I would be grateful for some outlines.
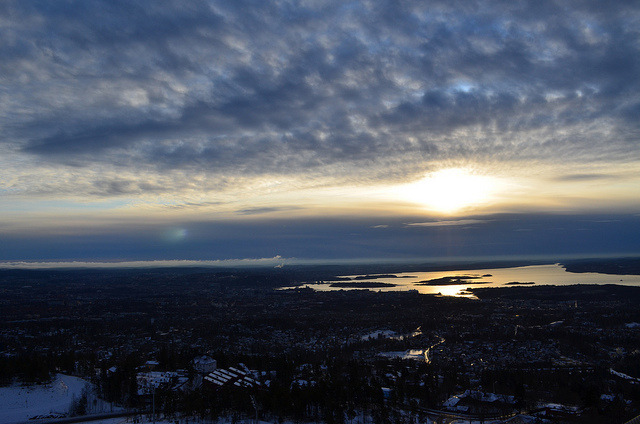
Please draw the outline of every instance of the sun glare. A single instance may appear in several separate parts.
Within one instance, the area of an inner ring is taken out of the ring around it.
[[[477,175],[466,169],[452,168],[435,172],[416,182],[408,184],[400,188],[400,194],[403,199],[423,205],[432,210],[444,213],[454,213],[464,209],[487,204],[498,187],[495,179],[487,176]]]

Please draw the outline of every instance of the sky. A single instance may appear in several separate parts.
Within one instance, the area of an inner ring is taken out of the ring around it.
[[[640,4],[635,1],[309,1],[5,1],[0,7],[0,263],[80,261],[190,261],[375,260],[554,255],[640,255]]]

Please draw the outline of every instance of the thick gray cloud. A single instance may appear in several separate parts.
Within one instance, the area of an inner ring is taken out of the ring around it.
[[[613,175],[601,174],[594,173],[590,174],[574,174],[562,175],[555,178],[556,181],[564,182],[565,181],[594,181],[615,179],[619,177]]]
[[[236,211],[239,215],[257,215],[269,213],[273,212],[292,211],[300,209],[299,207],[293,206],[285,206],[281,207],[262,207],[248,208]]]
[[[129,1],[4,1],[0,7],[0,148],[49,163],[91,168],[97,166],[187,170],[217,174],[295,173],[332,167],[331,173],[358,174],[357,164],[375,168],[401,164],[421,166],[444,159],[534,159],[542,161],[637,161],[640,100],[640,8],[637,2],[617,2],[609,6],[597,1],[537,2],[382,2],[281,1],[185,2],[179,1]],[[97,181],[95,194],[123,194],[158,189],[135,181]]]

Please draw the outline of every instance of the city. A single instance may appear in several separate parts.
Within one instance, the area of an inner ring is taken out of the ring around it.
[[[497,422],[605,422],[608,418],[620,422],[640,413],[640,350],[640,288],[611,285],[469,288],[477,299],[392,291],[358,290],[314,291],[311,284],[289,289],[277,289],[283,279],[292,279],[279,270],[161,271],[4,271],[2,281],[2,310],[0,376],[5,385],[13,381],[44,382],[57,372],[77,376],[92,382],[96,397],[128,410],[148,411],[152,394],[156,410],[165,417],[239,418],[288,419],[297,422],[415,422],[451,418]]]

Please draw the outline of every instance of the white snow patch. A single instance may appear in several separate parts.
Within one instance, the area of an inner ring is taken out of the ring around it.
[[[617,371],[611,368],[610,370],[609,370],[611,374],[616,376],[636,383],[640,382],[640,379],[628,375]]]
[[[361,337],[361,341],[374,340],[380,338],[391,338],[397,335],[397,333],[393,331],[389,330],[377,330]]]
[[[81,397],[84,387],[90,384],[86,381],[80,378],[61,374],[57,374],[52,383],[41,385],[15,385],[7,387],[0,387],[0,424],[23,421],[38,415],[61,414],[67,414],[73,401]]]

